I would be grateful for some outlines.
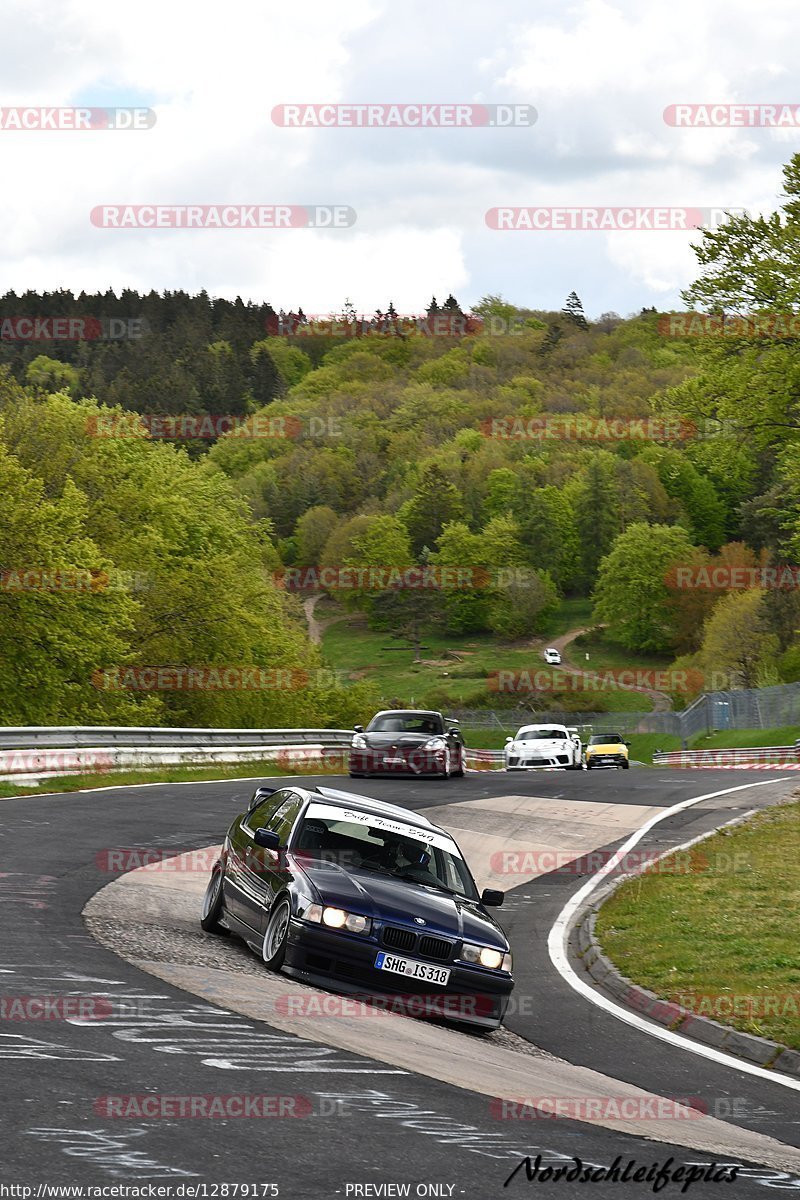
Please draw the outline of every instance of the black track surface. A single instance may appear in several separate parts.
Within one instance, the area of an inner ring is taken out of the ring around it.
[[[343,1051],[309,1050],[309,1044],[249,1019],[235,1017],[142,973],[94,942],[79,916],[88,899],[109,880],[103,853],[119,847],[195,848],[216,842],[252,792],[254,781],[169,785],[14,799],[0,802],[0,947],[0,996],[6,1005],[0,1027],[3,1184],[32,1186],[32,1196],[49,1196],[43,1185],[170,1189],[163,1196],[226,1196],[217,1185],[239,1185],[238,1196],[268,1196],[273,1183],[286,1199],[404,1195],[489,1197],[537,1192],[563,1196],[586,1194],[579,1182],[526,1182],[521,1171],[506,1190],[502,1183],[524,1155],[542,1153],[552,1167],[576,1154],[586,1163],[609,1166],[618,1155],[637,1164],[708,1162],[701,1154],[575,1122],[499,1120],[486,1098],[409,1073],[394,1073]],[[533,1015],[515,1014],[509,1027],[557,1054],[665,1095],[702,1096],[720,1116],[719,1098],[745,1098],[728,1118],[797,1146],[800,1123],[798,1095],[663,1045],[622,1025],[573,993],[548,963],[545,938],[553,919],[581,879],[563,872],[515,890],[500,914],[514,945],[518,997],[530,996]],[[416,808],[491,795],[514,793],[609,802],[670,806],[680,799],[771,777],[760,772],[666,772],[635,770],[625,773],[485,774],[449,781],[342,781],[339,786]],[[282,1107],[308,1116],[229,1119],[109,1115],[102,1097],[231,1095],[289,1097]],[[91,1020],[13,1020],[16,997],[111,997],[114,1016]],[[800,1182],[753,1165],[733,1184],[695,1183],[689,1195],[747,1197],[800,1189]],[[659,827],[658,838],[678,844],[716,821],[712,812],[684,815]],[[763,803],[765,788],[743,793],[742,809]],[[625,1184],[624,1195],[653,1195],[652,1183]],[[619,1192],[620,1183],[594,1183],[591,1195]],[[658,1194],[680,1195],[680,1182]],[[409,1191],[380,1190],[391,1183]]]

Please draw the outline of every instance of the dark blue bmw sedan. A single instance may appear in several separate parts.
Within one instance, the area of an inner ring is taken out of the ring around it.
[[[206,892],[201,923],[206,932],[235,932],[262,956],[267,967],[310,983],[369,999],[389,995],[401,998],[409,1012],[442,1016],[489,1031],[499,1026],[513,988],[511,952],[507,938],[486,908],[502,904],[504,893],[486,889],[480,895],[458,845],[446,831],[430,823],[422,814],[366,797],[323,787],[288,786],[280,789],[257,788],[249,807],[231,824]]]

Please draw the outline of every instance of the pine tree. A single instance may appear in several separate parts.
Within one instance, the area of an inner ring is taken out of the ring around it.
[[[581,330],[588,330],[588,325],[582,303],[576,292],[572,291],[568,297],[562,312],[567,317]]]

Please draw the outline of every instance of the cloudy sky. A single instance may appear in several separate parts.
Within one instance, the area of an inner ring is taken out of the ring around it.
[[[1,289],[205,288],[212,294],[268,300],[276,306],[322,313],[340,309],[346,295],[364,312],[392,301],[401,312],[414,312],[453,291],[465,307],[490,291],[527,307],[557,308],[575,288],[590,315],[680,306],[679,292],[695,275],[690,235],[679,232],[495,231],[486,226],[485,213],[494,206],[685,206],[769,210],[781,189],[780,168],[799,147],[800,129],[669,127],[662,110],[676,102],[800,104],[796,74],[800,29],[793,0],[673,0],[666,6],[629,0],[581,0],[573,4],[508,0],[499,7],[462,0],[361,0],[355,4],[274,4],[259,0],[228,0],[221,5],[185,0],[139,0],[131,5],[90,0],[5,0],[0,65],[0,106],[148,106],[158,115],[154,128],[140,131],[0,131]],[[274,105],[326,103],[522,103],[535,106],[539,119],[531,128],[396,129],[290,129],[272,123]],[[108,204],[344,204],[357,210],[355,225],[341,230],[106,229],[91,224],[91,210]]]

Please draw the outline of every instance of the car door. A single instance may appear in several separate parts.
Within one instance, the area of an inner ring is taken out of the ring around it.
[[[229,832],[230,848],[227,860],[224,890],[226,906],[233,916],[255,930],[260,928],[262,915],[267,896],[265,873],[265,856],[270,853],[255,844],[254,835],[256,829],[267,826],[272,817],[286,802],[290,794],[288,789],[281,789],[250,807],[234,824]]]
[[[286,851],[290,836],[305,801],[304,797],[295,792],[287,791],[281,804],[272,814],[264,827],[279,835],[280,841],[278,850],[259,849],[263,857],[263,872],[261,877],[263,888],[263,895],[257,928],[263,933],[266,928],[268,912],[276,895],[290,882],[292,877]]]

